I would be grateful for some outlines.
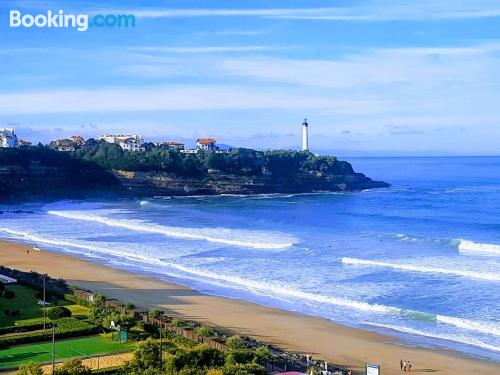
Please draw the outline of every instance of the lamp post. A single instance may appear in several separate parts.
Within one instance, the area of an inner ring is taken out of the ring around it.
[[[52,374],[56,373],[55,372],[55,325],[53,325],[52,330]]]
[[[163,371],[163,356],[162,343],[162,339],[163,321],[163,312],[160,311],[159,313],[160,327],[160,332],[159,330],[160,338],[160,360],[160,369],[162,373]]]
[[[43,326],[44,332],[46,329],[46,274],[44,274],[43,277],[43,305],[44,321]]]

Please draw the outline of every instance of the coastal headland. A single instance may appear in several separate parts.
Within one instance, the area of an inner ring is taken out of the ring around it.
[[[340,326],[323,319],[301,315],[277,309],[237,300],[206,295],[176,284],[116,269],[64,254],[54,253],[47,251],[28,251],[30,247],[9,242],[0,242],[0,263],[5,266],[26,271],[35,271],[48,274],[52,277],[66,279],[69,283],[80,287],[100,292],[110,298],[114,298],[124,302],[132,302],[140,307],[147,308],[156,307],[176,316],[198,321],[218,328],[222,330],[226,329],[255,338],[261,341],[278,345],[285,349],[302,353],[312,353],[314,358],[323,358],[341,366],[353,369],[353,373],[361,374],[365,363],[380,363],[384,375],[395,375],[401,373],[399,366],[400,359],[408,359],[414,364],[412,372],[463,375],[477,374],[488,375],[498,374],[499,363],[464,356],[458,353],[450,351],[414,347],[394,338],[370,332]]]

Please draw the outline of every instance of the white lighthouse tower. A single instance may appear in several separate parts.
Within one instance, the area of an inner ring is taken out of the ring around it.
[[[303,123],[302,124],[302,142],[302,149],[303,151],[307,151],[309,150],[308,145],[308,124],[307,119],[304,119]]]

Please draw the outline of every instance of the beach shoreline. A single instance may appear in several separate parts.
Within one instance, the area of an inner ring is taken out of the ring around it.
[[[117,299],[124,303],[133,302],[137,307],[148,308],[155,307],[164,310],[169,314],[204,323],[223,330],[227,330],[251,337],[263,342],[277,345],[286,350],[303,353],[312,353],[315,358],[326,359],[342,367],[353,369],[353,373],[361,373],[365,363],[379,363],[384,374],[393,375],[401,373],[399,366],[400,359],[409,360],[413,363],[413,372],[438,372],[442,374],[497,374],[500,367],[500,363],[471,357],[461,353],[449,350],[412,347],[400,339],[372,332],[338,325],[325,319],[295,313],[240,300],[203,294],[185,286],[114,268],[71,255],[45,251],[33,251],[30,246],[6,241],[0,241],[0,265],[25,271],[35,271],[41,273],[47,273],[52,277],[65,279],[71,285],[99,292],[110,298]]]

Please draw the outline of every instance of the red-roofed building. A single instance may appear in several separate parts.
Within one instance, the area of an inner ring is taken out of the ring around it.
[[[198,150],[212,151],[216,151],[219,149],[216,145],[216,139],[214,138],[201,138],[197,139],[196,144]]]

